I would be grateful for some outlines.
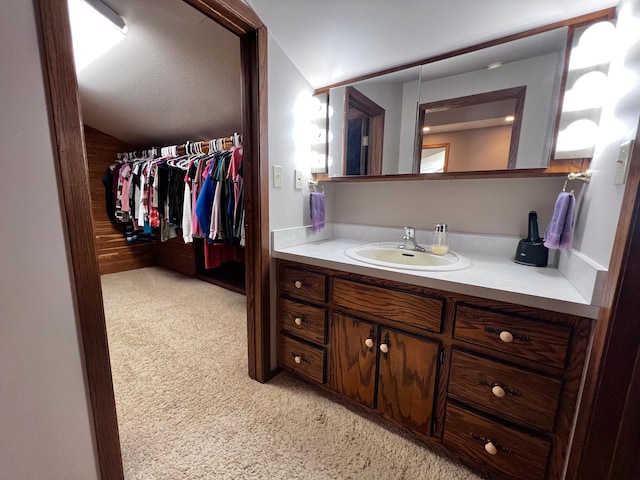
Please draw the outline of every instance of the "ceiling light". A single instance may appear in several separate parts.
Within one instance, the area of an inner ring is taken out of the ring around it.
[[[505,117],[505,121],[510,122],[514,121],[515,119],[516,118],[512,115],[510,115]]]
[[[495,62],[488,65],[487,64],[487,69],[491,70],[494,69],[501,67],[504,63],[500,61],[499,62]]]
[[[425,132],[426,132],[430,131],[430,127],[426,126],[423,128],[424,133]]]
[[[68,0],[69,11],[72,34],[74,55],[77,73],[81,71],[125,38],[127,28],[125,20],[100,0]]]

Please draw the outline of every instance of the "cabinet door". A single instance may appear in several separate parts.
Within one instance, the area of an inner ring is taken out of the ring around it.
[[[331,346],[330,367],[331,385],[337,391],[369,407],[373,407],[375,382],[376,352],[377,341],[375,325],[370,323],[340,314],[334,313],[331,320],[330,342]]]
[[[379,378],[377,398],[377,409],[386,416],[395,420],[408,427],[426,434],[430,434],[430,429],[434,402],[439,344],[435,342],[387,329],[382,329],[380,335],[380,347]]]

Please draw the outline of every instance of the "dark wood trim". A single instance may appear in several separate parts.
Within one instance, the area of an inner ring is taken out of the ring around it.
[[[515,119],[512,125],[511,137],[507,165],[507,169],[515,169],[524,105],[526,90],[526,86],[520,86],[507,89],[500,90],[442,100],[421,104],[419,106],[419,120],[416,127],[416,134],[418,138],[418,145],[422,146],[425,142],[425,133],[423,129],[427,112],[431,109],[441,109],[445,107],[449,109],[466,107],[480,104],[496,102],[504,100],[515,99],[515,105],[514,114]],[[421,159],[421,153],[422,147],[415,150],[414,165],[418,165],[418,169],[413,171],[419,174],[419,167]]]
[[[461,55],[493,46],[505,43],[566,26],[570,26],[576,24],[584,24],[596,20],[602,20],[615,18],[616,8],[612,7],[591,13],[531,29],[478,44],[440,54],[379,71],[341,81],[336,83],[317,88],[314,93],[316,94],[329,92],[331,88],[342,86],[395,72],[409,68],[436,62],[445,59]]]
[[[637,444],[623,444],[621,440],[638,429],[638,424],[628,425],[638,416],[638,406],[629,403],[629,393],[637,394],[638,373],[633,369],[640,346],[640,330],[637,325],[638,311],[640,307],[637,291],[640,280],[640,129],[636,137],[605,288],[604,301],[595,329],[593,344],[568,465],[567,479],[596,478],[604,480],[626,478],[615,476],[617,471],[632,470],[632,462],[637,462]]]
[[[82,342],[98,461],[101,478],[112,480],[124,479],[100,281],[91,222],[77,220],[91,218],[88,173],[67,6],[64,0],[34,0],[42,54],[42,61],[59,185],[62,191],[65,226],[70,255],[74,293]],[[270,366],[269,249],[267,130],[267,31],[255,13],[240,0],[184,0],[189,4],[240,36],[244,86],[243,115],[247,145],[245,152],[245,173],[247,180],[247,249],[252,251],[247,262],[248,276],[253,281],[247,289],[247,319],[249,331],[249,376],[263,383],[274,374]]]
[[[255,31],[264,24],[254,11],[246,4],[239,0],[183,0],[187,3],[207,16],[225,27],[232,32],[240,36]]]
[[[114,395],[100,279],[91,218],[88,168],[71,39],[70,27],[66,1],[35,0],[34,4],[39,32],[44,78],[57,174],[63,197],[63,214],[71,264],[71,275],[83,350],[95,440],[101,478],[117,480],[124,479]]]

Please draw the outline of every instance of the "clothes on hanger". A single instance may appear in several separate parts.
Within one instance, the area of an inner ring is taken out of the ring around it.
[[[162,242],[175,237],[180,229],[184,243],[191,243],[195,237],[205,239],[205,261],[207,268],[212,268],[227,260],[237,260],[244,257],[244,251],[233,248],[245,246],[243,191],[241,136],[234,133],[233,137],[164,148],[118,154],[118,161],[109,166],[104,176],[106,210],[111,222],[131,225],[129,238],[133,237],[132,232],[143,234],[159,234]]]

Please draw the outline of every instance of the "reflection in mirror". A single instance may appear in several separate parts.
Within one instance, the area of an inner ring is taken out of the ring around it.
[[[515,167],[526,87],[519,87],[420,105],[419,112],[418,136],[420,148],[417,153],[413,173],[426,173],[495,170],[509,169]],[[429,172],[425,171],[427,167],[423,165],[425,148],[430,148],[435,144],[448,144],[447,162],[441,169]]]
[[[382,149],[384,137],[384,123],[385,109],[353,87],[347,87],[345,93],[345,115],[344,124],[346,132],[345,165],[346,170],[342,173],[348,175],[380,175],[382,171]]]
[[[573,37],[566,83],[554,158],[558,159],[575,158],[589,158],[593,156],[599,123],[607,92],[608,72],[611,55],[615,50],[615,27],[613,21],[604,21],[576,28]]]
[[[424,143],[421,150],[421,156],[420,160],[419,173],[437,173],[446,172],[448,167],[449,143],[441,144],[434,144]]]
[[[401,157],[412,166],[413,162],[419,93],[419,83],[420,67],[418,66],[344,86],[332,88],[329,95],[329,101],[333,114],[330,118],[329,125],[331,140],[329,144],[329,157],[334,160],[329,164],[329,176],[358,175],[382,175],[398,173],[398,162]],[[377,125],[369,125],[368,138],[364,140],[369,159],[376,158],[368,161],[368,166],[357,171],[354,160],[347,165],[346,154],[351,148],[355,151],[354,155],[363,150],[361,136],[353,134],[356,138],[354,144],[347,138],[349,111],[355,111],[354,106],[370,112],[369,116],[378,118]],[[363,96],[371,103],[368,107],[363,106]]]
[[[526,87],[523,111],[519,118],[520,132],[511,157],[499,166],[487,163],[473,168],[477,170],[546,168],[550,159],[559,101],[567,33],[567,26],[434,62],[350,84],[385,110],[384,136],[382,142],[381,175],[418,173],[422,169],[421,136],[418,132],[418,105],[443,101],[519,87]],[[334,141],[329,145],[329,154],[333,162],[329,169],[329,177],[346,175],[344,156],[346,144],[343,125],[345,116],[345,86],[330,89],[330,103],[335,112],[328,125]],[[449,163],[454,163],[453,144],[451,144]],[[456,171],[457,166],[448,164],[446,171]],[[432,139],[428,143],[449,143]],[[369,135],[370,142],[374,139]]]

